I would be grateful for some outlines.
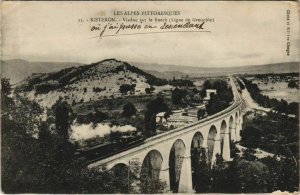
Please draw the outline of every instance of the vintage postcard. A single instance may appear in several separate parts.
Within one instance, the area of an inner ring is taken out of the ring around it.
[[[299,40],[299,2],[281,1],[258,2],[194,1],[117,1],[43,1],[4,1],[1,5],[1,189],[3,193],[79,194],[88,193],[105,194],[109,193],[134,194],[179,193],[223,193],[228,194],[286,192],[299,192]]]

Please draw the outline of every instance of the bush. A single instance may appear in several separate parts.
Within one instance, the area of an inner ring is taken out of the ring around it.
[[[145,88],[145,90],[146,94],[150,94],[156,89],[152,86],[149,88]]]
[[[291,88],[299,88],[299,87],[296,82],[297,81],[292,80],[290,82],[289,80],[288,87]]]
[[[239,187],[243,193],[263,193],[267,192],[267,188],[268,176],[269,172],[268,167],[264,164],[260,162],[254,161],[240,160],[242,161],[239,161],[236,168],[237,170],[239,181]]]
[[[262,136],[263,136],[262,132],[258,129],[254,127],[245,127],[241,132],[242,141],[241,139],[242,144],[248,147],[252,147],[253,148],[258,147],[259,139],[260,141]]]
[[[136,110],[137,111],[135,107],[132,103],[129,103],[125,104],[123,108],[123,112],[122,115],[126,117],[130,117],[136,114]]]
[[[35,85],[36,94],[39,94],[48,93],[49,91],[57,89],[57,85],[48,83],[43,83]]]
[[[134,84],[130,85],[128,84],[124,84],[122,85],[121,85],[119,90],[120,90],[121,93],[126,94],[129,92],[134,92],[135,88],[136,85]]]
[[[186,90],[178,89],[180,88],[175,88],[172,92],[172,100],[175,105],[178,105],[183,103],[182,101],[185,96],[187,95],[187,91]]]
[[[145,124],[145,128],[144,135],[146,136],[150,136],[156,133],[156,114],[160,112],[169,112],[170,110],[167,104],[165,103],[163,98],[159,97],[158,97],[155,99],[150,101],[147,105],[147,109],[145,113],[145,119],[144,117]]]
[[[218,95],[218,94],[216,95],[212,95],[206,106],[206,110],[208,114],[208,115],[212,115],[220,111],[221,111],[226,108],[230,105],[228,101],[227,102],[223,95]]]

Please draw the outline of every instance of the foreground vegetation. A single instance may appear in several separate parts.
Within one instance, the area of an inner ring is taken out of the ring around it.
[[[139,178],[136,173],[140,167],[140,163],[133,163],[127,168],[118,167],[111,171],[107,171],[105,167],[97,169],[87,169],[85,163],[85,159],[74,156],[75,146],[68,141],[67,133],[72,116],[70,106],[63,102],[59,102],[48,112],[47,121],[42,121],[41,117],[43,110],[39,105],[16,94],[15,99],[11,98],[11,88],[7,79],[1,79],[1,101],[2,109],[1,113],[2,133],[1,153],[2,189],[5,193],[160,193],[164,191],[164,182],[150,182],[149,178],[143,176],[143,182],[139,184]],[[293,156],[281,148],[281,144],[286,145],[296,142],[298,136],[295,125],[299,122],[278,115],[267,118],[256,117],[253,123],[245,120],[245,129],[242,133],[242,144],[249,148],[242,157],[236,156],[237,149],[233,147],[232,152],[234,160],[229,164],[225,163],[219,155],[213,169],[209,168],[206,162],[206,155],[202,154],[200,159],[193,158],[194,172],[193,177],[196,182],[194,186],[197,192],[210,193],[233,193],[268,192],[279,190],[296,191],[298,184],[298,166],[294,159],[298,160],[296,145],[291,147]],[[279,148],[273,151],[278,156],[282,156],[279,161],[276,156],[272,158],[257,159],[253,153],[253,147],[259,147],[267,149],[270,140],[276,143]],[[167,108],[165,102],[161,99],[155,99],[148,105],[150,110],[154,113]],[[133,105],[125,104],[121,112],[123,117],[134,117],[137,111]],[[258,129],[262,134],[252,133],[252,127]],[[52,119],[54,120],[56,128],[51,130]],[[264,142],[260,141],[263,137],[268,138]],[[274,137],[279,139],[274,141]]]
[[[132,185],[137,179],[133,171],[139,168],[138,164],[131,167],[131,180],[121,180],[120,170],[106,171],[105,167],[94,169],[87,169],[85,159],[77,158],[74,154],[76,148],[73,144],[69,142],[67,134],[69,123],[68,118],[70,114],[69,106],[62,102],[56,105],[53,111],[57,128],[52,132],[48,121],[42,122],[40,116],[44,110],[37,104],[17,95],[15,100],[10,97],[11,93],[11,88],[8,79],[2,79],[1,82],[2,87],[1,92],[1,103],[2,107],[1,116],[2,129],[1,134],[2,139],[1,148],[1,178],[2,190],[6,193],[122,193],[140,193],[144,191],[135,191]],[[152,185],[148,186],[155,193],[161,192],[163,188],[161,183],[156,183],[154,188]],[[142,185],[140,189],[145,191]]]
[[[270,178],[267,184],[273,184],[273,190],[278,190],[297,191],[299,182],[299,119],[297,118],[290,118],[284,115],[270,112],[266,115],[247,113],[244,117],[243,129],[241,133],[242,138],[241,143],[244,146],[251,149],[256,148],[260,148],[275,155],[272,161],[270,157],[259,160],[269,168]]]
[[[288,157],[299,159],[299,118],[290,118],[286,116],[270,112],[266,115],[261,115],[250,112],[245,114],[245,119],[243,123],[243,130],[241,133],[242,139],[241,144],[247,147],[256,148],[260,148],[271,153]]]
[[[283,158],[278,160],[277,156],[273,157],[266,157],[259,160],[254,154],[254,150],[251,148],[247,149],[242,156],[236,155],[237,150],[234,146],[232,149],[233,161],[229,163],[225,163],[220,155],[217,155],[216,164],[210,169],[206,162],[205,151],[202,150],[202,156],[199,160],[192,158],[194,161],[192,162],[197,169],[194,169],[193,180],[195,181],[194,188],[197,193],[270,193],[279,190],[293,192],[298,191],[298,168],[294,161],[290,158]]]
[[[241,145],[247,147],[241,156],[237,154],[238,150],[232,142],[231,145],[231,156],[234,161],[225,163],[220,155],[217,155],[216,163],[211,170],[208,166],[204,148],[197,154],[192,154],[192,156],[200,156],[200,158],[192,158],[192,164],[194,168],[193,180],[197,181],[194,185],[196,192],[201,193],[267,193],[279,190],[284,191],[294,192],[299,190],[299,146],[298,142],[299,138],[298,126],[299,120],[288,118],[280,114],[270,113],[264,116],[250,112],[244,116],[243,130],[241,132]],[[257,147],[275,155],[273,157],[269,156],[258,159],[254,152]]]

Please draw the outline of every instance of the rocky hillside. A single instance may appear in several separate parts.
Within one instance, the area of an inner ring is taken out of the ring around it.
[[[34,99],[43,106],[50,107],[61,97],[68,101],[71,105],[80,102],[84,102],[127,95],[140,95],[145,94],[145,89],[150,87],[150,85],[163,85],[167,83],[167,81],[163,79],[159,79],[127,63],[113,59],[108,59],[103,61],[87,65],[63,69],[57,72],[47,73],[39,73],[33,74],[18,85],[15,89],[21,91],[31,99]]]

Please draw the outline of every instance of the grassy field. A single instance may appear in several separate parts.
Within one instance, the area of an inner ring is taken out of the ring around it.
[[[275,81],[275,82],[270,79],[266,80],[268,79],[263,80],[252,77],[249,77],[245,79],[253,80],[252,82],[257,84],[263,95],[266,95],[270,97],[270,98],[274,98],[279,100],[283,99],[287,101],[288,103],[293,102],[300,102],[299,95],[299,89],[294,89],[288,88],[288,82],[284,81]],[[295,80],[299,78],[294,78]]]

